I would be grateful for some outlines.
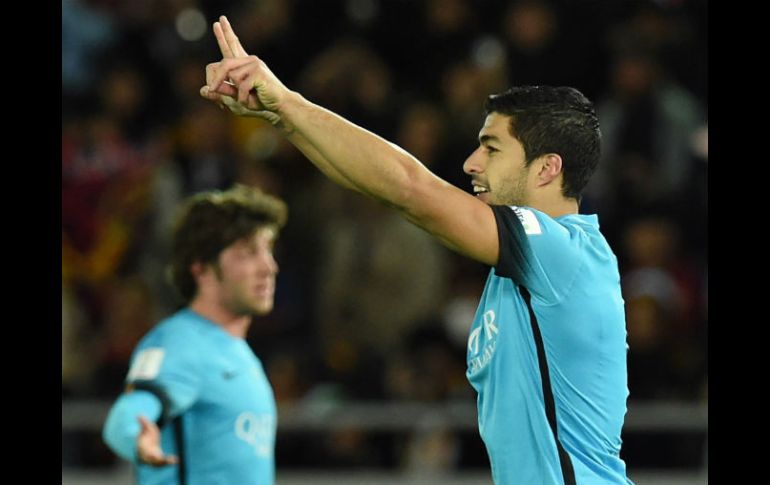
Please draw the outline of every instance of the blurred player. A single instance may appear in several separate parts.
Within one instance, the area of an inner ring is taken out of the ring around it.
[[[272,311],[277,267],[272,249],[279,230],[286,222],[287,210],[282,201],[245,186],[238,186],[228,191],[201,193],[188,201],[174,230],[171,275],[173,283],[188,304],[185,308],[156,325],[139,343],[132,356],[125,392],[113,405],[103,429],[104,440],[116,454],[136,464],[139,485],[210,485],[215,484],[264,485],[274,483],[274,447],[276,427],[276,407],[273,393],[261,363],[244,340],[253,315],[264,315]]]

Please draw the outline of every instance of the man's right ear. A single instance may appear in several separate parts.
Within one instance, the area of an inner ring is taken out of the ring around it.
[[[189,269],[191,274],[196,281],[202,276],[205,271],[205,264],[199,261],[196,261],[191,264]]]

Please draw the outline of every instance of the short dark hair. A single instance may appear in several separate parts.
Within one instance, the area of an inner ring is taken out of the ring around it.
[[[522,143],[525,153],[527,167],[535,159],[547,153],[555,153],[561,156],[563,163],[563,176],[562,194],[566,197],[580,200],[581,193],[598,165],[600,154],[601,136],[598,119],[593,104],[577,89],[569,87],[531,86],[516,86],[502,93],[490,95],[485,104],[485,114],[498,113],[511,117],[510,134]]]
[[[197,194],[189,198],[183,205],[173,229],[171,262],[169,268],[169,277],[172,284],[186,302],[191,302],[197,291],[197,284],[190,271],[190,267],[194,262],[211,263],[216,262],[221,252],[236,241],[252,235],[257,230],[271,225],[276,231],[285,225],[288,213],[286,204],[279,199],[264,193],[258,189],[243,185],[238,185],[226,191],[210,191]]]

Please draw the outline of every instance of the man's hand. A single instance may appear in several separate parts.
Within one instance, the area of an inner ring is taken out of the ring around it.
[[[222,15],[218,22],[214,22],[213,29],[223,58],[221,62],[209,64],[206,68],[206,85],[200,89],[201,96],[217,103],[222,107],[226,107],[233,113],[240,116],[258,117],[266,120],[282,131],[289,141],[312,161],[325,174],[337,183],[351,190],[360,191],[348,179],[338,172],[312,144],[280,113],[281,95],[293,94],[284,87],[258,58],[249,56],[239,41],[226,17]],[[246,63],[257,63],[256,69],[262,71],[263,77],[262,89],[246,83],[242,86],[238,85],[233,77],[228,76],[225,63],[240,60]],[[238,92],[240,87],[248,88],[246,103],[239,103],[237,100],[242,93]],[[218,78],[223,80],[214,90],[214,85],[218,83]],[[271,96],[272,88],[279,96]]]
[[[278,113],[283,98],[289,91],[272,73],[262,61],[255,56],[249,56],[239,41],[226,17],[221,15],[219,22],[215,22],[213,28],[223,58],[221,62],[208,64],[206,68],[206,85],[200,89],[201,96],[225,106],[236,115],[264,118],[274,125],[281,125],[281,119]]]
[[[160,431],[156,424],[148,420],[143,416],[138,416],[141,427],[141,431],[137,438],[137,455],[140,462],[146,464],[157,467],[178,463],[178,458],[173,455],[164,455],[160,445]]]
[[[246,58],[248,55],[235,34],[229,22],[225,16],[220,16],[220,21],[213,23],[213,30],[223,59],[227,59]],[[221,66],[221,62],[207,64],[206,71],[206,86],[202,87],[200,91],[201,95],[206,98],[221,103],[221,96],[227,96],[231,98],[237,97],[238,92],[231,80],[227,80],[218,93],[208,89],[212,81],[216,72]],[[264,108],[258,100],[255,93],[250,92],[246,108],[252,110],[263,110]]]

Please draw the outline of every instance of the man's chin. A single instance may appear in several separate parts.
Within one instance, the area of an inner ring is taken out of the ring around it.
[[[272,310],[274,306],[273,301],[269,302],[262,302],[258,303],[252,308],[254,315],[259,316],[263,316],[269,314]]]

